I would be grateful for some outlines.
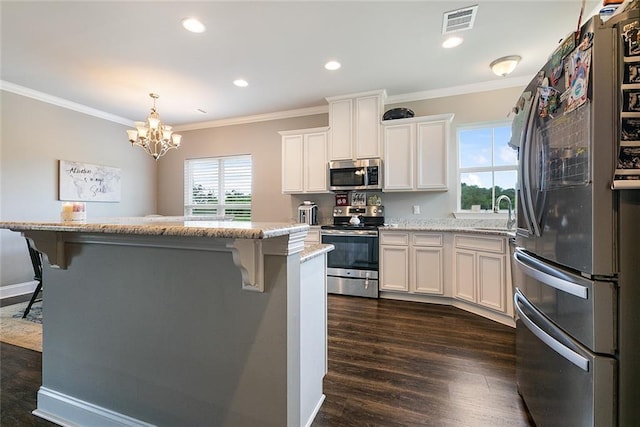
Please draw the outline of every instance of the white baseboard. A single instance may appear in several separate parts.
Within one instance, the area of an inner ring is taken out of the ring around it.
[[[86,426],[117,427],[129,426],[142,427],[153,427],[153,425],[116,412],[44,387],[40,387],[38,394],[38,408],[32,412],[34,415],[65,427]]]
[[[324,401],[327,395],[323,394],[322,393],[321,397],[313,411],[306,424],[305,423],[305,427],[310,427],[312,424]]]
[[[3,286],[0,287],[0,299],[3,299],[22,295],[27,294],[32,294],[35,290],[37,285],[37,281],[31,281],[9,285]]]

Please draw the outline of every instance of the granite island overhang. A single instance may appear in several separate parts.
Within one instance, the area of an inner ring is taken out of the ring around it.
[[[244,425],[287,426],[309,425],[323,401],[322,378],[326,371],[326,253],[332,246],[315,247],[300,263],[308,227],[302,224],[167,220],[160,218],[116,218],[79,222],[0,222],[0,227],[23,233],[44,255],[43,375],[35,414],[63,425],[205,425],[228,426]]]

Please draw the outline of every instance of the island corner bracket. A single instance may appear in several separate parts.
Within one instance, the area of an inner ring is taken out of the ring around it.
[[[298,232],[267,239],[236,239],[226,245],[231,250],[234,263],[240,270],[242,277],[242,289],[247,291],[264,292],[265,288],[264,277],[264,255],[276,255],[287,256],[293,254],[302,252],[304,245],[304,239],[307,233],[306,230],[303,232]]]

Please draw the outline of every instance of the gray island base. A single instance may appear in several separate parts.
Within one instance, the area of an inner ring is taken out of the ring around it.
[[[326,371],[326,253],[331,246],[315,247],[315,254],[302,257],[307,226],[298,224],[254,224],[203,222],[164,223],[129,220],[95,223],[0,223],[0,227],[24,233],[45,256],[42,385],[38,393],[38,407],[33,413],[61,425],[140,426],[309,426],[323,401],[322,380]]]

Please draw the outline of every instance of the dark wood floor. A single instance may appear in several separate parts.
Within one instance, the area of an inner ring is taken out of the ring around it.
[[[328,307],[329,351],[329,371],[325,379],[326,400],[314,423],[314,427],[337,426],[436,426],[440,427],[483,426],[532,426],[515,386],[515,335],[513,329],[452,307],[378,299],[367,299],[330,295]]]
[[[324,380],[326,399],[312,427],[383,426],[436,426],[440,427],[487,426],[531,426],[515,385],[514,331],[510,328],[451,307],[387,300],[378,300],[329,295],[329,372]],[[41,353],[2,343],[0,349],[1,392],[0,405],[0,426],[50,426],[54,425],[30,414],[36,405],[36,393],[41,381]]]

